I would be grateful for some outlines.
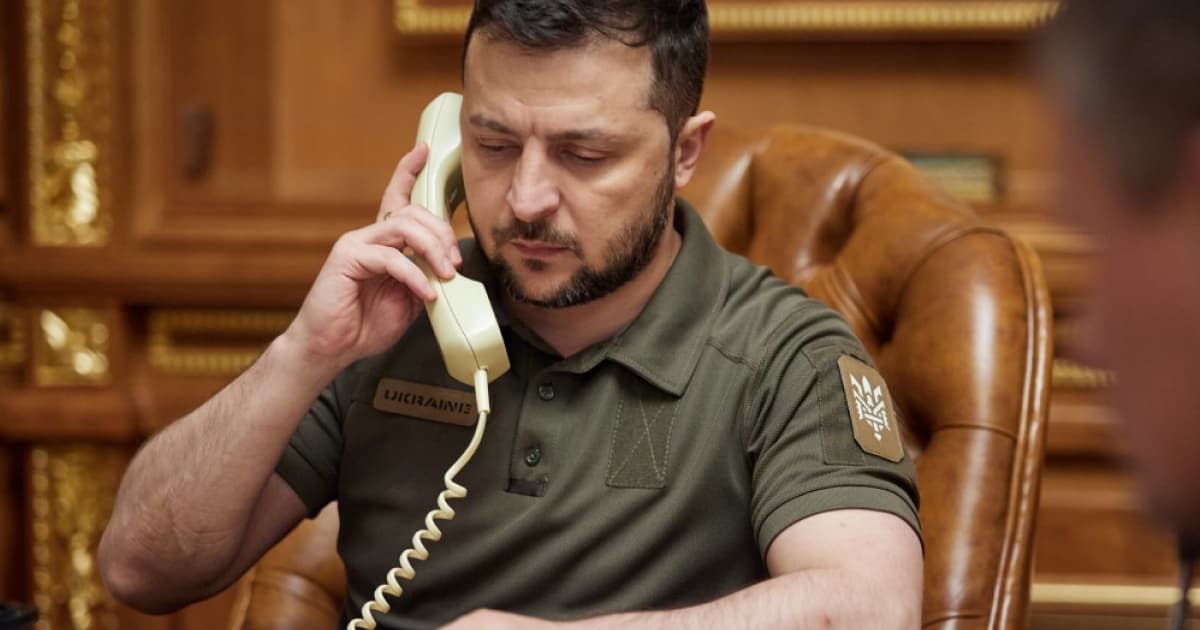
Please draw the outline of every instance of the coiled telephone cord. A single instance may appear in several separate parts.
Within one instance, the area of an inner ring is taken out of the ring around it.
[[[453,479],[461,471],[474,455],[481,441],[490,407],[488,392],[487,369],[479,369],[474,376],[474,386],[479,417],[474,435],[465,450],[446,472],[443,477],[445,488],[437,497],[438,508],[430,511],[425,518],[425,529],[419,530],[412,536],[412,545],[401,554],[398,561],[400,565],[388,571],[385,583],[376,588],[373,599],[362,606],[361,617],[348,622],[346,630],[364,629],[374,630],[377,624],[374,614],[387,614],[391,608],[385,596],[399,597],[404,591],[397,578],[412,580],[416,574],[410,559],[425,560],[430,556],[423,540],[436,541],[441,540],[442,532],[434,520],[452,520],[457,512],[447,503],[449,498],[459,499],[466,496],[468,490]]]

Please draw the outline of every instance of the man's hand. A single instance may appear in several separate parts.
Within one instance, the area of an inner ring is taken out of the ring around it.
[[[480,609],[458,618],[449,624],[441,628],[443,630],[547,630],[562,627],[566,624],[560,624],[553,622],[506,612],[486,609]]]
[[[425,209],[410,203],[411,190],[428,154],[427,146],[420,144],[400,160],[384,193],[377,223],[344,234],[339,238],[313,284],[298,315],[285,334],[307,356],[328,360],[335,366],[344,366],[362,357],[382,352],[404,334],[419,314],[423,302],[435,299],[437,294],[417,264],[402,252],[407,248],[429,265],[440,278],[451,279],[462,260],[451,226]]]

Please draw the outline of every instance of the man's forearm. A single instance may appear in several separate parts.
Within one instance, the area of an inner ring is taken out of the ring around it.
[[[150,440],[131,462],[119,490],[112,520],[105,532],[100,548],[101,562],[119,580],[129,580],[134,573],[141,579],[158,579],[181,588],[198,586],[216,577],[229,564],[236,553],[254,505],[297,423],[332,374],[303,360],[285,338],[281,337],[244,373],[206,403]]]
[[[778,576],[708,603],[675,610],[625,613],[585,619],[568,625],[583,630],[602,630],[634,627],[646,630],[697,630],[715,628],[738,628],[756,630],[825,628],[918,628],[920,618],[920,601],[904,601],[906,589],[890,590],[874,588],[871,580],[843,570],[809,570]]]

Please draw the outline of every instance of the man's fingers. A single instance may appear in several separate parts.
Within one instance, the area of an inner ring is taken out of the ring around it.
[[[449,225],[418,207],[410,206],[399,215],[361,229],[359,236],[362,242],[393,247],[398,249],[409,248],[418,256],[425,260],[438,275],[445,279],[451,279],[456,272],[454,267],[462,261],[452,230]]]
[[[428,156],[428,146],[422,142],[416,145],[412,150],[401,158],[394,171],[385,190],[380,210],[380,217],[381,221],[389,213],[393,213],[409,205],[411,192],[416,179],[424,166]]]
[[[417,206],[409,206],[408,210],[403,216],[408,217],[424,226],[439,239],[442,244],[447,248],[449,256],[455,265],[460,264],[462,260],[458,245],[458,239],[450,223]]]
[[[387,275],[403,285],[424,301],[436,300],[437,294],[423,272],[414,262],[394,248],[382,245],[364,244],[357,253],[356,260],[363,269],[375,275]]]

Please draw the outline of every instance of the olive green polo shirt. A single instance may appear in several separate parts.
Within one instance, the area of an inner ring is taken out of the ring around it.
[[[471,243],[464,246],[464,272],[488,283],[513,368],[491,385],[492,414],[478,452],[458,478],[469,494],[451,503],[458,516],[441,524],[443,540],[429,543],[430,559],[415,562],[416,574],[381,627],[428,629],[479,606],[553,618],[680,606],[711,600],[768,577],[763,556],[775,535],[802,518],[833,509],[862,508],[893,513],[919,531],[914,473],[908,457],[898,464],[864,451],[855,440],[838,360],[845,355],[869,363],[870,359],[839,315],[761,268],[718,247],[693,209],[680,201],[674,225],[684,238],[677,259],[643,311],[617,336],[564,359],[503,311],[480,255]],[[276,469],[315,514],[330,501],[338,500],[341,522],[338,545],[349,579],[346,613],[354,617],[407,547],[443,488],[442,475],[467,444],[474,428],[444,420],[474,421],[469,389],[447,375],[427,318],[421,318],[389,352],[356,363],[328,386],[299,425]]]

